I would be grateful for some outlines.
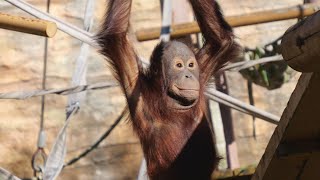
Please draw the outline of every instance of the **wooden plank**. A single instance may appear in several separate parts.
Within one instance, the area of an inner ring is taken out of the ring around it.
[[[320,162],[319,142],[320,136],[320,120],[318,114],[320,108],[319,104],[320,100],[320,73],[309,73],[307,74],[302,74],[296,87],[282,116],[279,124],[271,138],[271,139],[252,179],[253,180],[275,180],[279,179],[290,180],[319,180],[320,178],[319,166]],[[289,144],[290,146],[290,151],[286,151],[284,147]]]
[[[320,54],[319,47],[320,41],[320,11],[301,21],[287,30],[282,39],[281,48],[282,54],[289,66],[298,71],[303,72],[316,72],[314,71],[320,72]]]
[[[289,29],[285,34],[282,41],[282,53],[289,65],[303,72],[314,72],[312,73],[304,73],[300,78],[296,88],[292,94],[287,106],[275,131],[257,168],[252,180],[271,180],[275,179],[302,180],[320,180],[320,173],[318,170],[320,162],[320,121],[318,115],[320,108],[319,104],[320,100],[320,67],[319,63],[320,53],[317,52],[320,41],[320,13],[317,13],[300,22]]]
[[[299,18],[311,15],[319,9],[320,5],[319,3],[314,3],[316,4],[311,4],[300,6],[264,11],[244,15],[236,16],[230,16],[225,18],[232,27],[237,27],[256,24],[276,21],[292,19]],[[184,36],[190,34],[197,33],[201,32],[197,23],[198,22],[192,22],[190,23],[185,23],[181,24],[173,25],[171,31],[171,37],[179,37]],[[155,27],[153,28],[143,29],[136,32],[137,40],[142,41],[157,39],[159,36],[161,27]]]
[[[55,23],[48,21],[44,20],[27,18],[23,17],[10,15],[6,14],[0,13],[0,28],[26,33],[42,36],[48,37],[52,37],[56,34],[57,30],[57,26]]]

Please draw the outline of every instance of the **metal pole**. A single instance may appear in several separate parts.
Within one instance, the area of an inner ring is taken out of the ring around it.
[[[239,167],[239,163],[238,156],[237,147],[235,139],[231,112],[230,108],[222,104],[220,104],[220,109],[224,130],[225,139],[226,143],[227,159],[228,168],[230,169],[234,169]],[[217,90],[226,94],[229,94],[228,86],[226,77],[225,73],[220,73],[222,74],[217,75],[215,79],[216,85]]]

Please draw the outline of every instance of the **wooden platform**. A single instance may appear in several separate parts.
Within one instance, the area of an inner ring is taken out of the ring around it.
[[[257,168],[251,180],[320,180],[320,117],[318,113],[320,112],[320,52],[319,48],[320,42],[320,11],[301,21],[287,30],[283,37],[281,46],[282,54],[288,65],[297,70],[303,72],[282,116],[278,126],[275,131]]]
[[[318,113],[320,112],[320,73],[306,73],[301,76],[297,85],[281,118],[280,123],[273,134],[264,154],[251,180],[320,180],[320,118]]]

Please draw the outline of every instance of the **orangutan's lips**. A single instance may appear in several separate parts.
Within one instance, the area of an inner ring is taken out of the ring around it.
[[[191,106],[195,103],[196,99],[194,99],[190,100],[185,98],[173,93],[168,93],[169,96],[174,99],[181,105],[187,107]]]
[[[195,92],[199,92],[199,89],[189,89],[181,88],[176,85],[173,86],[175,87],[180,91],[186,91]]]
[[[186,108],[191,107],[194,105],[197,100],[198,99],[188,95],[194,94],[198,94],[198,91],[200,90],[187,89],[183,89],[176,87],[178,86],[173,86],[178,90],[178,92],[170,91],[168,93],[169,97],[170,97],[177,101],[177,103]]]

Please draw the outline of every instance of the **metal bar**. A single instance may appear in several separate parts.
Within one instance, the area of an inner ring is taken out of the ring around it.
[[[283,61],[283,57],[280,55],[274,55],[276,56],[266,57],[259,59],[247,61],[242,61],[234,63],[232,63],[222,68],[220,71],[226,71],[230,70],[235,71],[239,71],[259,64],[263,64],[271,62]]]
[[[227,160],[228,168],[231,169],[239,168],[239,163],[237,147],[235,139],[232,117],[230,108],[223,104],[219,104],[222,119],[224,130],[225,142],[226,140]],[[229,89],[227,79],[225,73],[226,72],[224,72],[215,76],[215,78],[216,90],[225,94],[229,95]]]
[[[250,112],[250,114],[262,119],[270,123],[278,125],[280,117],[274,115],[265,111],[260,110],[253,106],[247,105],[249,104],[244,103],[239,100],[225,94],[218,91],[212,90],[207,90],[206,94],[210,94],[214,96],[218,97],[236,106],[241,107],[245,111]]]

